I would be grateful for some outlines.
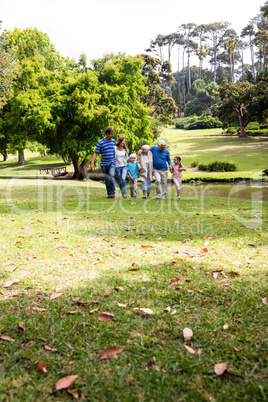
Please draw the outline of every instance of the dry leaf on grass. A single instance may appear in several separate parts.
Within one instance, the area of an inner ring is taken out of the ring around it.
[[[14,342],[15,340],[12,338],[8,336],[2,335],[1,337],[0,335],[0,339],[6,341]]]
[[[99,360],[102,360],[110,358],[108,357],[118,358],[118,354],[124,351],[119,347],[111,347],[113,348],[109,348],[104,351],[99,358]]]
[[[56,385],[56,391],[68,388],[74,381],[76,379],[80,376],[77,375],[69,375],[59,380]]]
[[[77,313],[78,311],[79,310],[75,310],[71,311],[67,311],[67,314],[72,314],[72,315]]]
[[[41,372],[43,373],[47,373],[47,367],[44,361],[39,361],[36,365],[36,370]]]
[[[163,263],[162,261],[150,261],[150,264],[154,266],[157,266]]]
[[[206,247],[202,249],[205,253],[209,251],[208,250]]]
[[[58,351],[56,348],[52,348],[47,345],[44,346],[44,347],[46,350],[53,351],[53,352]]]
[[[19,282],[19,280],[17,279],[12,279],[14,280],[10,280],[6,282],[3,286],[5,288],[11,287],[12,285],[20,283]]]
[[[189,328],[187,328],[187,327],[183,329],[183,333],[184,339],[185,342],[190,340],[191,339],[193,335],[193,331]]]
[[[31,308],[35,311],[41,311],[39,312],[43,311],[47,311],[47,309],[41,308],[35,306]]]
[[[90,310],[89,313],[91,314],[99,310],[98,309],[97,307],[96,309]]]
[[[214,367],[214,373],[218,375],[222,375],[226,370],[227,368],[227,364],[225,363],[218,363],[220,364],[216,364]]]
[[[229,273],[228,271],[228,275],[232,277],[241,275],[239,273],[234,271],[230,271]]]
[[[179,278],[173,278],[169,281],[169,285],[174,285],[178,284],[179,280]]]
[[[69,388],[67,388],[67,392],[71,395],[77,400],[78,400],[79,396],[78,392],[75,392],[73,391]]]
[[[197,354],[200,355],[203,353],[203,349],[201,347],[199,350],[198,348]]]
[[[149,308],[134,308],[134,310],[139,310],[145,313],[150,315],[155,313]]]
[[[172,310],[170,306],[169,306],[165,308],[164,311],[170,312]]]
[[[223,327],[224,331],[225,330],[229,328],[229,325],[228,324],[224,324]]]
[[[120,307],[125,307],[123,308],[127,307],[127,304],[118,303],[116,304]]]
[[[24,331],[25,331],[25,327],[24,322],[19,322],[18,327],[19,325],[19,329],[20,328]]]
[[[195,354],[196,353],[194,349],[184,344],[184,346],[187,350],[189,352],[192,354]]]
[[[267,297],[265,297],[262,299],[262,303],[265,305],[267,305]]]
[[[56,292],[52,293],[52,295],[50,296],[50,300],[52,300],[58,298],[63,294],[61,293],[57,293]]]
[[[111,320],[114,316],[114,314],[108,312],[104,312],[100,314],[99,313],[98,320],[102,322],[107,322]]]
[[[155,248],[155,246],[151,245],[141,245],[142,248]]]
[[[105,295],[105,297],[110,295],[110,291],[109,290],[105,290],[105,291],[103,295],[104,297]]]

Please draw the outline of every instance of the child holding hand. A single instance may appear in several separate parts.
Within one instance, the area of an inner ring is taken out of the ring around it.
[[[135,154],[131,154],[129,157],[129,162],[127,167],[128,173],[130,179],[129,184],[130,186],[131,198],[136,198],[137,196],[137,180],[139,176],[138,170],[139,172],[140,167],[136,161],[136,156]]]
[[[174,162],[172,165],[171,172],[172,170],[172,178],[174,183],[176,187],[177,193],[177,200],[180,199],[180,192],[182,184],[182,176],[181,172],[184,171],[186,171],[185,167],[182,165],[181,158],[180,156],[175,156],[174,158]]]

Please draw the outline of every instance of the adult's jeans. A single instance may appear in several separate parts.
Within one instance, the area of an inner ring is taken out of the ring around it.
[[[120,189],[122,195],[125,195],[126,193],[126,180],[127,170],[127,166],[122,166],[124,167],[116,167],[115,170],[118,180]]]
[[[146,193],[151,193],[151,185],[150,174],[148,170],[147,177],[147,181],[142,181],[142,190],[148,192]]]
[[[103,172],[106,187],[107,193],[108,196],[115,193],[115,162],[113,162],[109,165],[103,166],[101,166],[102,174]]]

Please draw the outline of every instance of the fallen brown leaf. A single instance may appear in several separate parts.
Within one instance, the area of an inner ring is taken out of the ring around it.
[[[0,335],[0,339],[6,341],[14,342],[15,340],[12,338],[8,336],[2,335],[1,337]]]
[[[56,292],[52,293],[52,295],[50,296],[50,300],[52,300],[58,298],[63,294],[61,293],[57,293]]]
[[[227,273],[228,275],[232,277],[235,276],[239,276],[240,274],[239,273],[234,271],[231,271]]]
[[[71,375],[64,377],[58,381],[56,385],[56,391],[68,388],[74,381],[76,379],[80,376],[77,375]]]
[[[103,295],[104,297],[105,295],[105,297],[110,295],[110,291],[109,290],[105,290],[105,291]]]
[[[73,391],[69,388],[67,388],[67,392],[71,395],[77,400],[79,399],[79,395],[78,392],[75,392]]]
[[[39,361],[36,365],[36,370],[41,372],[43,373],[47,373],[47,367],[44,361]]]
[[[192,354],[195,354],[196,353],[194,349],[184,344],[184,346],[188,351],[189,352]]]
[[[204,252],[208,252],[208,247],[207,249],[206,247],[202,249]]]
[[[145,313],[150,315],[155,313],[149,308],[134,308],[134,310],[139,310]]]
[[[262,303],[265,305],[267,305],[267,297],[265,297],[262,299]]]
[[[142,248],[155,248],[155,246],[151,245],[141,245]]]
[[[218,363],[220,364],[216,364],[214,367],[214,370],[215,374],[220,375],[221,375],[225,372],[227,368],[227,364],[225,363]]]
[[[164,262],[158,261],[150,261],[150,264],[154,266],[157,266],[163,263]]]
[[[109,348],[104,351],[99,358],[99,360],[102,360],[110,358],[108,357],[118,358],[118,354],[124,351],[119,347],[111,347],[113,348]]]
[[[223,327],[224,331],[225,330],[229,328],[229,325],[228,324],[224,324]]]
[[[24,331],[25,331],[25,327],[24,322],[19,322],[18,327],[19,325],[19,329],[20,328]]]
[[[108,312],[104,312],[100,314],[99,313],[98,319],[99,321],[104,322],[110,321],[114,316],[114,314]]]
[[[37,307],[33,307],[31,308],[35,311],[47,311],[47,309]]]
[[[72,314],[72,315],[77,313],[79,311],[77,310],[73,310],[71,311],[67,311],[67,314]]]
[[[96,309],[90,310],[89,313],[91,314],[99,310],[98,309],[97,307]]]
[[[47,345],[46,345],[43,347],[47,350],[51,351],[55,352],[53,351],[59,351],[55,348],[52,348]]]
[[[14,280],[10,280],[6,282],[3,286],[5,288],[11,287],[13,285],[19,283],[19,280],[17,279],[12,279]]]

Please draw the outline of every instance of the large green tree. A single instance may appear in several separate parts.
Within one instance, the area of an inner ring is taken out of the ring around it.
[[[5,32],[6,37],[5,48],[8,53],[11,49],[14,59],[18,66],[18,70],[15,82],[13,88],[12,96],[3,110],[2,117],[3,121],[1,125],[1,135],[12,152],[18,152],[18,164],[24,164],[24,149],[28,147],[30,143],[35,141],[36,137],[39,133],[43,126],[40,122],[40,115],[47,115],[49,112],[49,107],[43,93],[44,88],[40,83],[41,78],[45,74],[53,71],[58,72],[65,68],[64,59],[55,49],[51,43],[47,34],[41,32],[35,28],[29,28],[22,30],[16,28],[12,31]]]
[[[56,153],[64,159],[71,159],[74,167],[74,178],[85,180],[88,166],[98,140],[102,138],[106,127],[111,125],[115,130],[115,137],[124,136],[131,150],[138,148],[143,141],[150,142],[151,138],[149,111],[146,105],[141,102],[141,98],[146,94],[145,80],[141,73],[142,59],[138,56],[134,57],[122,55],[106,55],[104,58],[92,61],[93,70],[83,71],[73,71],[63,77],[59,77],[53,88],[49,88],[45,94],[51,106],[50,110],[51,114],[49,124],[40,139],[48,148],[51,153]]]
[[[246,136],[245,129],[256,113],[256,87],[252,84],[246,81],[237,83],[224,81],[220,86],[219,91],[220,92],[221,104],[219,108],[219,114],[220,118],[223,122],[227,122],[234,121],[235,116],[239,122],[240,128],[240,132],[239,136],[243,137]]]
[[[7,50],[5,44],[6,46],[6,35],[4,31],[0,36],[0,111],[7,102],[10,97],[14,79],[15,79],[17,68],[17,66],[14,60],[13,55],[12,49]],[[2,23],[0,20],[0,30]]]

